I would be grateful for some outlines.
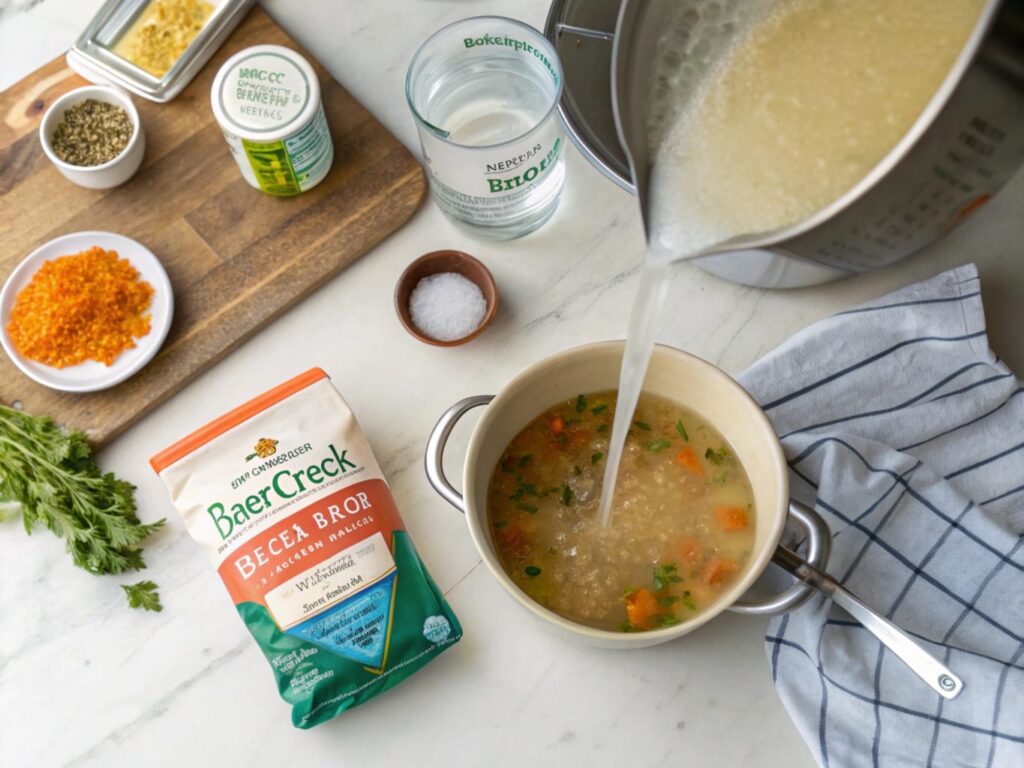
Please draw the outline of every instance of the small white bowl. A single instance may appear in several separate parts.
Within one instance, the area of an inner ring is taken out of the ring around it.
[[[171,285],[163,266],[153,253],[136,241],[116,233],[89,231],[64,235],[48,242],[35,250],[18,265],[0,291],[0,344],[13,363],[27,376],[42,385],[55,390],[78,393],[102,390],[122,382],[143,368],[159,350],[169,330],[173,314],[173,297]],[[75,366],[56,368],[23,357],[16,351],[7,331],[16,296],[29,282],[45,261],[80,252],[94,246],[116,251],[120,257],[128,259],[139,272],[141,278],[155,288],[150,308],[151,328],[146,336],[136,339],[136,346],[121,353],[109,367],[98,361],[88,361]]]
[[[107,189],[118,186],[132,177],[141,164],[145,150],[145,134],[137,111],[131,99],[125,92],[111,86],[91,85],[75,89],[58,98],[45,113],[39,128],[39,139],[45,154],[65,177],[79,186],[94,189]],[[127,145],[117,157],[105,163],[94,166],[77,166],[61,160],[53,151],[51,138],[70,106],[91,99],[119,106],[126,111],[133,125],[133,133]]]

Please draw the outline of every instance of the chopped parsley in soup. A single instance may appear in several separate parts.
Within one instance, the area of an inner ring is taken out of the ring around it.
[[[753,548],[755,518],[751,488],[745,471],[722,436],[699,414],[652,395],[641,396],[627,441],[616,488],[611,524],[603,528],[597,520],[598,502],[616,401],[615,391],[580,395],[544,411],[515,437],[500,458],[489,483],[487,512],[492,537],[504,569],[518,586],[535,601],[570,620],[605,630],[644,631],[679,624],[706,609],[742,570]]]

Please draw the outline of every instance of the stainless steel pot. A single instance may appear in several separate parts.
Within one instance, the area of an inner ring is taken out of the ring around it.
[[[979,208],[1007,182],[1024,162],[1024,0],[990,0],[953,71],[904,139],[869,176],[837,202],[808,221],[743,250],[699,259],[693,263],[728,280],[765,287],[792,287],[814,284],[894,263],[942,236]],[[635,191],[634,176],[616,130],[617,120],[627,136],[637,120],[645,119],[649,68],[665,3],[684,0],[554,0],[544,30],[559,52],[566,79],[559,111],[575,144],[594,165],[626,190]],[[646,158],[638,158],[637,171],[642,183],[646,175]],[[619,104],[613,105],[612,90],[618,90]]]

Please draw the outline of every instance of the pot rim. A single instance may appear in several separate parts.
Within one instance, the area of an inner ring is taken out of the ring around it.
[[[667,345],[657,344],[651,362],[653,366],[659,353],[683,358],[688,364],[703,368],[721,381],[723,391],[729,391],[736,400],[752,408],[751,429],[758,428],[771,438],[765,442],[773,460],[777,490],[776,512],[771,528],[760,549],[754,552],[747,564],[743,575],[715,603],[692,618],[670,627],[633,633],[599,629],[572,621],[537,603],[518,587],[503,569],[489,540],[489,534],[482,523],[487,511],[474,512],[475,482],[473,476],[478,473],[477,460],[489,431],[503,404],[519,390],[529,385],[548,368],[570,357],[596,354],[613,348],[622,349],[625,341],[597,342],[574,347],[546,357],[530,366],[510,380],[487,406],[473,429],[467,448],[463,469],[464,512],[472,540],[484,564],[501,586],[521,605],[538,618],[584,640],[597,644],[627,647],[644,647],[668,641],[693,631],[725,611],[749,589],[769,564],[780,539],[786,522],[789,500],[788,468],[781,444],[762,409],[744,389],[724,371],[699,357]]]

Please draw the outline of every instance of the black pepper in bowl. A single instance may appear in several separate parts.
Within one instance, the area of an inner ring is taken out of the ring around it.
[[[94,99],[87,99],[68,108],[53,135],[51,145],[56,156],[68,164],[87,167],[100,165],[115,159],[128,145],[135,128],[127,112],[119,106]]]

